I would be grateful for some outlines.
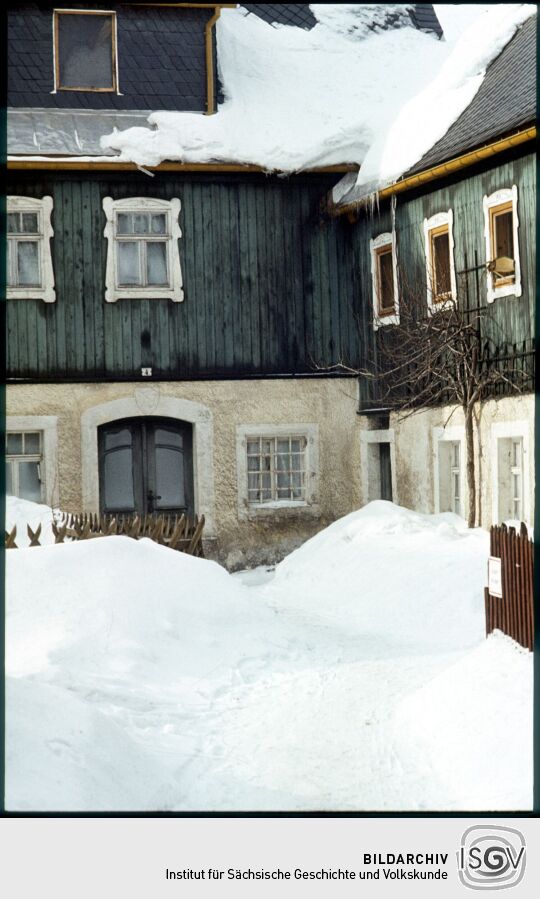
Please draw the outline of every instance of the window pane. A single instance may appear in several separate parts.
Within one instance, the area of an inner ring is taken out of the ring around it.
[[[260,456],[248,456],[248,471],[258,471],[260,466]]]
[[[147,234],[149,230],[149,220],[148,214],[144,213],[135,213],[132,215],[133,227],[133,234]]]
[[[60,87],[84,88],[113,88],[112,41],[112,15],[91,15],[61,14],[57,16],[58,28],[58,46],[60,81]]]
[[[8,213],[8,228],[7,226],[8,233],[19,233],[20,226],[19,219],[19,213]]]
[[[152,233],[157,234],[166,234],[166,214],[152,214],[151,219],[151,229]]]
[[[25,454],[29,455],[34,454],[39,454],[40,450],[40,433],[26,433],[24,436],[24,448]]]
[[[117,243],[118,261],[118,282],[120,286],[139,285],[141,282],[140,275],[139,254],[140,248],[138,243],[134,241],[122,241]]]
[[[449,234],[446,232],[432,236],[432,264],[434,268],[434,292],[436,296],[450,293],[451,289],[450,268],[450,257]]]
[[[6,495],[13,495],[13,489],[14,491],[13,484],[13,463],[7,463],[5,468],[6,486]]]
[[[117,216],[117,234],[133,234],[133,228],[132,215],[128,213],[119,213]]]
[[[288,453],[290,446],[289,439],[277,439],[277,449],[278,453]]]
[[[295,471],[300,471],[303,467],[303,454],[295,454],[291,456],[291,469]]]
[[[37,241],[18,241],[17,246],[18,282],[20,286],[40,286],[39,274],[38,245]]]
[[[494,223],[495,227],[495,258],[506,257],[513,259],[514,254],[513,249],[512,211],[509,211],[501,214],[496,215]]]
[[[104,460],[104,481],[105,489],[104,506],[107,511],[129,511],[134,509],[133,474],[132,467],[132,452],[130,448],[126,448],[106,453]]]
[[[247,440],[247,450],[248,454],[255,454],[259,452],[260,444],[260,440]]]
[[[22,434],[18,433],[8,433],[6,443],[6,451],[8,455],[15,454],[22,454],[23,450],[23,439]]]
[[[166,242],[150,242],[146,244],[147,254],[147,285],[166,286],[168,283],[166,253]]]
[[[41,484],[39,474],[39,462],[20,461],[18,464],[19,482],[19,497],[36,502],[41,502]]]
[[[22,213],[22,231],[27,234],[31,234],[38,233],[38,217],[37,213]]]
[[[156,428],[155,433],[155,443],[161,445],[175,447],[179,449],[183,449],[183,435],[165,428]]]
[[[392,251],[388,249],[378,255],[379,275],[379,303],[380,311],[388,311],[393,309],[394,305],[394,291],[393,274]]]

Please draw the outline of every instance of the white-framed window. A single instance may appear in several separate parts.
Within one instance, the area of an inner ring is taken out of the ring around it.
[[[118,92],[117,25],[116,12],[110,10],[80,9],[54,9],[53,16],[54,92],[61,91]]]
[[[434,472],[434,484],[435,512],[452,512],[464,518],[466,510],[465,481],[466,459],[465,431],[463,426],[456,425],[452,427],[433,429],[433,435],[435,459]]]
[[[181,201],[177,198],[169,200],[136,197],[118,200],[106,196],[102,202],[107,221],[104,233],[108,243],[105,298],[107,302],[115,302],[121,298],[167,298],[180,303],[183,299],[183,289],[178,240],[182,234],[179,224]]]
[[[399,323],[399,305],[398,288],[397,265],[394,234],[386,231],[370,241],[370,248],[372,279],[373,325],[375,330],[382,326]]]
[[[513,422],[500,422],[492,425],[491,433],[492,445],[493,501],[492,517],[494,524],[509,520],[530,521],[531,503],[529,493],[529,429],[526,421],[515,421]]]
[[[274,514],[278,510],[312,510],[317,503],[318,471],[318,426],[310,424],[251,425],[237,426],[237,461],[239,516],[243,518],[267,512]]]
[[[487,279],[487,301],[492,302],[499,297],[512,296],[520,297],[522,292],[518,233],[519,223],[517,207],[518,196],[517,185],[501,189],[483,198],[486,256],[488,266]]]
[[[363,499],[365,503],[382,499],[398,503],[396,472],[395,443],[394,428],[383,429],[363,430],[360,435],[361,478]]]
[[[45,302],[55,302],[55,287],[50,242],[53,236],[51,217],[53,206],[53,197],[47,196],[40,199],[31,197],[7,196],[7,297],[15,299],[41,299]]]
[[[37,502],[44,502],[53,507],[59,504],[57,416],[38,416],[28,415],[18,416],[8,415],[6,419],[6,493]]]
[[[453,216],[452,210],[448,210],[423,219],[426,267],[427,297],[428,309],[432,312],[448,305],[456,301],[457,295],[456,277],[454,257]]]

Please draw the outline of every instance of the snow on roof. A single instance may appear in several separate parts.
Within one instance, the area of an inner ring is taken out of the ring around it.
[[[381,188],[396,181],[416,165],[449,131],[451,127],[472,104],[482,85],[487,71],[523,24],[536,13],[536,6],[531,4],[495,4],[474,19],[454,46],[435,77],[414,96],[402,103],[398,113],[374,140],[365,156],[354,187],[347,191],[338,186],[333,200],[341,205],[360,201]],[[513,116],[512,95],[521,91],[515,66],[510,81],[505,68],[505,88],[507,96],[504,106],[499,103],[498,134],[507,132],[512,128]],[[476,128],[478,137],[475,146],[481,142],[486,117],[478,107],[461,138],[462,145],[468,141]],[[506,122],[500,120],[501,107],[506,110]],[[455,145],[453,155],[459,155],[460,149]]]
[[[319,22],[312,30],[270,25],[243,9],[223,9],[216,27],[219,72],[225,98],[216,115],[202,117],[186,113],[154,112],[148,119],[151,128],[133,128],[102,138],[102,147],[119,151],[121,160],[154,166],[163,161],[252,163],[270,170],[290,171],[342,163],[361,163],[377,135],[407,98],[411,97],[440,68],[448,52],[448,45],[414,26],[405,5],[312,5]]]

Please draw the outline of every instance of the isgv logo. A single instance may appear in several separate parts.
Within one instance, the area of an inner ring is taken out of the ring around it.
[[[457,857],[460,882],[465,886],[472,889],[502,889],[512,887],[519,883],[524,876],[526,861],[526,850],[525,839],[519,830],[502,826],[485,826],[477,825],[467,829],[463,835]]]

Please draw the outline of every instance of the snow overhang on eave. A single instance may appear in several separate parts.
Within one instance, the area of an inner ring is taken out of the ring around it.
[[[392,183],[363,189],[359,196],[355,197],[355,188],[342,192],[340,198],[336,203],[336,188],[329,193],[327,210],[330,216],[335,217],[352,214],[392,196],[420,187],[428,183],[452,174],[519,145],[536,140],[537,132],[536,125],[513,134],[426,169]]]

